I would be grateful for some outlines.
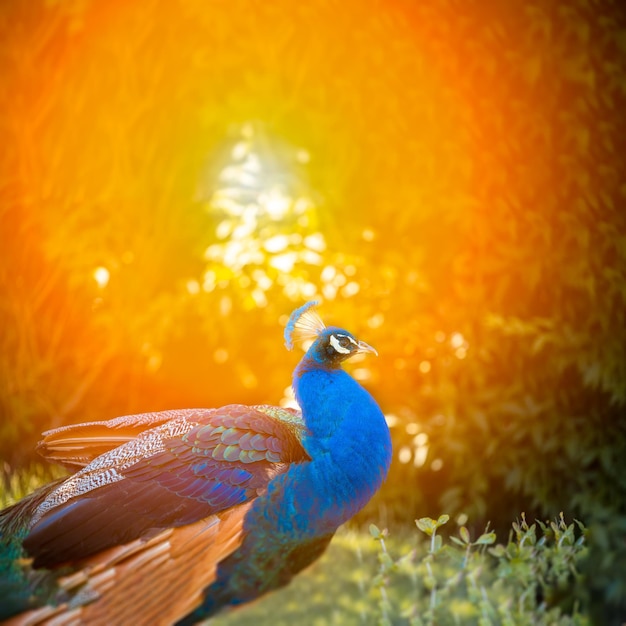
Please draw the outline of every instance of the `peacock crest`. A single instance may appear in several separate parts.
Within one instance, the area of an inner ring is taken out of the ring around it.
[[[315,340],[326,327],[315,308],[319,303],[318,301],[310,301],[293,311],[290,317],[284,331],[285,344],[288,350],[292,350],[296,343],[305,344]]]

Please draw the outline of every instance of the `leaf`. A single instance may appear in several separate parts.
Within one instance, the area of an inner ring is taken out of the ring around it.
[[[462,539],[466,544],[470,544],[470,535],[468,529],[464,526],[462,526],[459,532]]]
[[[494,543],[496,539],[496,535],[494,531],[489,533],[486,533],[481,535],[473,544],[480,545],[489,545]]]
[[[445,514],[441,515],[440,515],[436,523],[436,527],[439,527],[445,524],[449,521],[450,517],[449,515]]]
[[[505,556],[507,552],[504,546],[500,544],[499,544],[490,549],[489,547],[489,553],[493,555],[493,556],[497,558],[501,558]]]
[[[436,522],[432,518],[424,517],[416,520],[416,524],[419,530],[425,533],[430,537],[434,531],[436,527]]]
[[[369,529],[370,534],[374,539],[379,540],[381,539],[381,532],[378,527],[374,524],[370,524]]]

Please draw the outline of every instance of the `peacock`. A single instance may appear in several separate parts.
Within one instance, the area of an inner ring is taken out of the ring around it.
[[[315,310],[316,302],[309,302],[292,312],[285,329],[285,345],[291,350],[296,342],[311,343],[293,373],[293,388],[300,410],[268,405],[249,406],[233,404],[213,409],[189,409],[149,413],[56,428],[45,433],[38,449],[46,459],[63,464],[73,472],[0,512],[0,621],[12,625],[191,625],[210,617],[225,608],[240,605],[287,584],[297,573],[321,556],[337,529],[369,501],[385,480],[391,460],[391,437],[384,417],[374,398],[341,367],[342,362],[359,353],[376,353],[375,349],[340,327],[326,327]]]

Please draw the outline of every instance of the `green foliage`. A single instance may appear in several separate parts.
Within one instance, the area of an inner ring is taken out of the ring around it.
[[[443,515],[437,520],[426,518],[417,519],[417,527],[430,538],[428,551],[424,554],[412,552],[393,559],[386,546],[386,533],[372,526],[371,533],[380,546],[378,575],[372,583],[380,592],[378,625],[407,624],[418,626],[456,624],[549,625],[558,624],[563,626],[590,624],[589,618],[580,609],[585,598],[580,589],[580,564],[587,551],[584,526],[579,522],[567,525],[562,516],[555,522],[528,525],[523,515],[521,521],[513,524],[513,532],[507,544],[496,544],[496,533],[486,531],[473,541],[466,526],[460,526],[459,536],[450,536],[450,543],[444,543],[437,531],[449,520]],[[407,594],[403,587],[407,578],[411,580],[414,592]],[[542,533],[537,536],[537,525]]]
[[[65,473],[61,467],[45,465],[39,462],[23,468],[13,469],[5,463],[0,468],[0,510],[20,500],[40,487],[54,480],[62,477]]]

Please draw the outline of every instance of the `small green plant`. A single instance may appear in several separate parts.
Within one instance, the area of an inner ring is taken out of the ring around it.
[[[578,564],[586,551],[586,530],[582,522],[566,523],[562,513],[556,521],[528,524],[523,513],[520,520],[514,523],[507,544],[496,544],[496,534],[488,529],[473,540],[467,526],[460,525],[457,536],[451,535],[447,543],[437,531],[449,522],[449,516],[443,514],[437,520],[425,517],[416,521],[418,529],[430,538],[426,550],[416,550],[397,559],[390,556],[385,543],[387,533],[372,525],[369,532],[379,544],[379,572],[372,584],[380,595],[378,625],[407,624],[414,626],[441,626],[463,624],[515,626],[545,624],[564,626],[590,624],[589,618],[581,612],[583,597]],[[407,607],[406,592],[395,594],[394,587],[399,584],[406,590],[406,577],[413,581],[413,596]]]

